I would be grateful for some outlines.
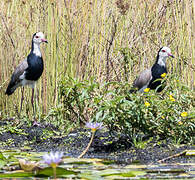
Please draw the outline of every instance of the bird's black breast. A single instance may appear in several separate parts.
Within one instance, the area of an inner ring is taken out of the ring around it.
[[[41,57],[34,55],[36,54],[30,53],[27,58],[28,68],[26,70],[25,77],[27,80],[31,80],[36,81],[39,79],[43,72],[44,66],[42,57]]]
[[[154,64],[151,70],[152,74],[152,80],[150,82],[148,87],[151,89],[155,89],[159,86],[161,85],[161,80],[159,80],[163,78],[160,76],[164,73],[167,73],[167,71],[166,67],[162,66],[161,66],[158,64]],[[162,86],[158,88],[157,92],[158,92],[162,91],[163,87]]]
[[[154,64],[151,70],[152,72],[152,77],[158,79],[156,78],[161,78],[161,76],[163,73],[167,73],[166,67],[162,66],[158,64]]]

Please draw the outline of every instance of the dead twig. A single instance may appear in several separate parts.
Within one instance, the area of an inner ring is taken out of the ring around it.
[[[165,158],[157,161],[158,163],[162,163],[163,161],[168,160],[173,158],[178,157],[182,155],[186,155],[184,154],[188,151],[186,150],[185,150],[181,152],[173,155]]]

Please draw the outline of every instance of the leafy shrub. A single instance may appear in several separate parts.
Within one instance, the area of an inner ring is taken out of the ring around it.
[[[129,94],[129,85],[126,83],[111,82],[102,84],[98,83],[93,79],[81,82],[76,79],[66,77],[61,82],[59,89],[59,97],[62,103],[61,107],[63,110],[63,117],[65,121],[83,124],[89,121],[103,122],[112,133],[113,131],[126,134],[131,138],[135,138],[137,135],[142,134],[152,136],[157,136],[164,139],[167,138],[171,138],[178,142],[191,142],[194,140],[195,130],[194,107],[195,104],[193,95],[189,89],[181,84],[173,77],[167,77],[168,84],[161,94],[154,91],[150,91],[147,93],[139,93]]]

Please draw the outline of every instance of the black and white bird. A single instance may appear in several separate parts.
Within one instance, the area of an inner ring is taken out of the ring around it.
[[[36,81],[39,79],[42,74],[44,69],[44,65],[40,48],[40,44],[44,42],[47,43],[47,41],[44,37],[44,35],[42,32],[38,32],[34,34],[32,38],[32,45],[30,54],[16,67],[11,77],[11,79],[6,90],[5,94],[9,95],[13,94],[16,89],[21,86],[25,86],[27,85],[31,87],[32,89],[32,94],[31,101],[33,108],[33,113],[34,111],[34,89]],[[23,92],[24,94],[24,88],[22,88],[22,94],[20,112],[21,110],[24,97]]]
[[[139,76],[137,77],[133,83],[133,88],[136,89],[134,88],[138,89],[139,92],[144,92],[144,89],[148,88],[152,89],[156,89],[157,92],[161,92],[163,89],[160,78],[161,79],[162,79],[161,75],[165,73],[167,74],[166,59],[169,57],[175,58],[174,57],[171,53],[171,52],[170,48],[166,47],[163,47],[159,49],[156,59],[156,61],[152,67],[145,70],[141,72]],[[134,92],[132,91],[130,90],[130,92]]]

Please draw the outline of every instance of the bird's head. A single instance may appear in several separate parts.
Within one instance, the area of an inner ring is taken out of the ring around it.
[[[158,54],[160,58],[166,58],[170,56],[170,57],[174,58],[174,57],[171,53],[171,52],[170,48],[167,47],[163,47],[159,50]]]
[[[33,37],[33,43],[39,44],[43,42],[48,43],[48,41],[44,38],[44,34],[42,32],[38,32],[34,34]]]
[[[165,47],[160,48],[158,52],[157,58],[156,59],[156,63],[162,66],[166,67],[166,60],[169,56],[173,58],[174,58],[174,57],[171,52],[170,48],[163,46]]]

